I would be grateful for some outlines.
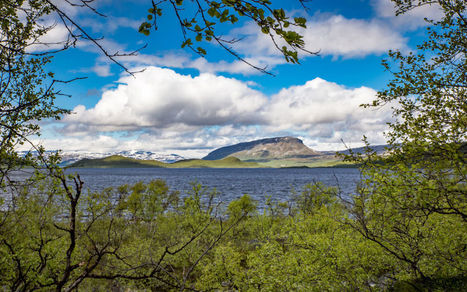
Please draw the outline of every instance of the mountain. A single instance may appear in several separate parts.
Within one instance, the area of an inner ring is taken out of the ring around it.
[[[323,155],[319,152],[311,149],[304,145],[302,140],[292,137],[276,137],[246,142],[237,144],[216,149],[203,158],[205,160],[216,160],[228,157],[236,157],[243,161],[264,161],[276,159],[310,158]]]
[[[61,166],[67,166],[75,162],[85,159],[98,159],[116,155],[128,158],[143,160],[153,160],[166,163],[171,163],[182,160],[187,159],[177,154],[161,154],[148,151],[141,151],[133,150],[131,151],[116,151],[112,152],[100,153],[80,151],[65,151],[61,152],[62,161]],[[20,151],[19,154],[24,156],[29,151]],[[46,151],[46,154],[51,154],[57,151]],[[37,155],[37,152],[31,151],[32,155]]]
[[[292,137],[275,137],[236,144],[216,149],[203,158],[205,160],[216,160],[228,157],[235,157],[243,161],[256,162],[262,167],[271,167],[275,168],[290,167],[356,167],[356,165],[348,162],[344,162],[341,157],[336,156],[336,153],[349,154],[349,150],[337,151],[316,151],[304,145],[302,140]],[[372,146],[372,148],[379,153],[385,153],[385,145]],[[357,148],[352,149],[354,153],[363,153],[365,148]]]

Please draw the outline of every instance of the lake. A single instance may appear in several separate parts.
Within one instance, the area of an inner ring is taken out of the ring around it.
[[[219,193],[219,200],[227,203],[247,193],[261,205],[267,196],[271,196],[274,200],[283,201],[289,200],[293,190],[300,191],[306,184],[320,181],[327,185],[338,186],[343,194],[349,194],[353,192],[360,178],[360,171],[355,168],[287,168],[282,169],[266,168],[234,169],[195,168],[179,169],[151,168],[130,168],[92,169],[80,168],[66,170],[70,173],[78,173],[85,183],[85,187],[95,191],[101,190],[106,187],[135,183],[139,181],[149,182],[150,180],[159,179],[165,180],[171,189],[180,191],[184,195],[191,187],[191,182],[197,182],[211,189],[215,188]]]

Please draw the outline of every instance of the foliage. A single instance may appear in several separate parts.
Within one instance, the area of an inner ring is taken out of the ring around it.
[[[51,57],[46,55],[35,55],[28,53],[28,48],[37,43],[39,38],[51,28],[36,25],[39,19],[50,12],[50,8],[44,1],[38,0],[28,1],[1,1],[0,6],[0,29],[1,33],[0,48],[0,127],[1,131],[0,142],[0,185],[4,187],[10,170],[33,163],[32,156],[18,157],[15,151],[15,147],[28,142],[28,136],[39,133],[38,122],[44,119],[51,118],[58,119],[67,111],[56,106],[55,99],[59,93],[53,87],[57,80],[53,80],[53,73],[45,71],[45,65],[50,62]],[[41,148],[37,147],[38,152],[42,152]]]
[[[149,36],[151,28],[158,29],[158,20],[168,10],[173,12],[179,23],[184,38],[181,48],[187,47],[203,57],[207,54],[207,50],[200,46],[196,47],[195,43],[208,42],[215,42],[234,56],[245,63],[267,74],[265,68],[256,67],[237,53],[231,46],[237,39],[225,39],[219,31],[222,23],[236,24],[240,18],[248,19],[257,24],[262,32],[270,37],[274,45],[284,56],[287,62],[299,63],[298,51],[314,54],[305,49],[305,44],[302,36],[294,30],[294,27],[306,28],[306,19],[302,17],[295,17],[291,19],[282,8],[273,8],[270,0],[251,1],[237,0],[221,0],[217,1],[205,0],[186,1],[182,0],[163,0],[158,2],[152,2],[152,6],[148,11],[147,20],[140,25],[139,32]],[[297,0],[305,7],[305,0]],[[278,40],[282,40],[283,46]]]
[[[380,242],[361,235],[355,225],[361,217],[354,218],[334,188],[318,183],[306,185],[293,203],[268,201],[263,212],[257,211],[255,202],[247,195],[233,201],[225,209],[214,204],[217,193],[195,183],[187,194],[170,190],[164,181],[158,180],[106,189],[100,192],[85,191],[79,177],[66,176],[58,170],[54,175],[37,173],[14,202],[3,201],[0,210],[0,288],[23,291],[37,290],[70,290],[75,288],[104,290],[113,289],[141,291],[149,289],[160,291],[206,290],[247,291],[303,290],[310,291],[333,290],[385,290],[391,288],[409,290],[415,285],[429,289],[437,287],[462,290],[467,280],[458,271],[466,265],[466,255],[458,243],[466,242],[465,224],[456,218],[436,214],[421,224],[414,219],[401,221],[406,214],[390,217],[395,222],[382,220],[375,212],[389,214],[380,208],[367,208],[374,213],[367,229],[378,230],[407,257],[418,256],[417,268],[434,276],[422,282],[411,270],[412,266],[390,253]],[[413,237],[406,241],[404,232]]]
[[[300,195],[295,198],[296,203],[298,208],[301,212],[307,213],[311,213],[324,207],[327,207],[333,204],[337,198],[338,193],[338,189],[334,187],[326,187],[323,183],[319,182],[318,183],[306,185]]]
[[[260,214],[256,210],[256,203],[247,195],[231,202],[223,212],[213,204],[215,193],[196,183],[188,194],[170,191],[165,182],[159,180],[122,186],[116,189],[106,189],[98,193],[85,191],[79,178],[62,176],[58,173],[53,177],[37,173],[15,202],[3,202],[0,229],[1,240],[0,285],[4,289],[27,291],[38,289],[68,291],[75,288],[104,290],[112,288],[139,290],[242,290],[337,290],[370,287],[383,275],[390,259],[371,242],[366,241],[350,227],[341,224],[339,220],[347,216],[338,200],[328,192],[320,193],[320,189],[331,190],[320,184],[305,186],[301,198],[313,194],[318,198],[327,198],[326,203],[303,206],[299,204],[287,207],[289,214],[276,210],[286,210],[271,201],[268,207],[277,211]]]
[[[386,155],[378,155],[369,148],[365,155],[351,155],[346,159],[362,164],[363,181],[358,196],[354,197],[353,218],[347,222],[364,236],[377,244],[398,262],[394,278],[418,289],[429,289],[442,278],[447,284],[453,279],[465,279],[467,231],[467,195],[466,180],[467,174],[465,145],[467,141],[466,54],[467,25],[465,17],[466,1],[394,1],[400,14],[419,6],[434,2],[443,10],[444,16],[439,20],[428,20],[427,40],[418,46],[418,51],[407,55],[397,51],[389,53],[394,62],[384,61],[383,65],[393,73],[394,78],[369,106],[376,107],[393,103],[394,122],[389,124],[390,130],[387,134],[389,146]],[[390,70],[395,65],[398,70]]]

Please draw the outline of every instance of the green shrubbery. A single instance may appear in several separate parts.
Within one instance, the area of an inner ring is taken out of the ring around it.
[[[87,290],[124,289],[161,291],[168,290],[284,291],[341,290],[426,289],[439,287],[462,290],[466,286],[465,271],[467,253],[465,246],[467,232],[464,221],[460,217],[436,215],[428,219],[410,216],[408,220],[384,222],[381,218],[390,208],[367,214],[368,224],[377,235],[384,236],[390,247],[397,248],[397,254],[379,242],[370,238],[359,229],[357,213],[338,198],[336,189],[318,183],[305,186],[292,203],[269,200],[264,210],[259,212],[254,201],[246,195],[224,206],[213,204],[216,193],[194,183],[189,195],[169,190],[164,181],[159,180],[107,189],[99,193],[85,192],[78,177],[57,175],[55,179],[49,177],[36,177],[31,185],[21,190],[13,201],[4,201],[2,206],[0,232],[0,284],[4,290],[67,290],[78,287]],[[416,270],[409,260],[416,259]]]

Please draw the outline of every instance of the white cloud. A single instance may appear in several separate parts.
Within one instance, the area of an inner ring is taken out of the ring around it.
[[[307,48],[312,51],[320,51],[320,55],[329,55],[335,57],[351,58],[356,57],[363,57],[369,55],[380,55],[385,53],[391,49],[405,49],[407,40],[391,27],[384,23],[374,20],[348,19],[340,15],[335,15],[324,19],[320,21],[313,21],[308,24],[308,29],[302,31]]]
[[[129,137],[122,139],[109,139],[102,142],[101,148],[119,150],[137,149],[164,152],[173,152],[201,156],[213,148],[266,137],[292,135],[305,137],[308,143],[319,150],[333,145],[332,149],[343,149],[341,139],[348,143],[359,143],[363,135],[368,135],[372,143],[384,143],[383,132],[386,128],[386,124],[391,118],[390,106],[378,110],[362,109],[359,104],[371,102],[375,97],[376,91],[368,87],[349,88],[318,78],[301,85],[286,88],[268,98],[259,92],[249,87],[246,82],[209,74],[202,74],[195,77],[179,74],[169,69],[151,67],[134,77],[122,77],[117,88],[105,90],[99,102],[92,109],[81,105],[74,108],[74,114],[65,117],[60,132],[67,135],[62,146],[80,148],[71,150],[89,149],[96,147],[94,142],[84,147],[93,137],[114,136],[119,133]]]
[[[322,142],[333,141],[348,138],[353,141],[361,139],[362,135],[367,134],[372,137],[377,136],[383,142],[381,134],[386,124],[391,118],[391,111],[389,106],[378,110],[363,109],[359,105],[370,102],[376,97],[376,91],[370,88],[364,87],[349,89],[335,83],[316,78],[301,86],[295,86],[282,90],[277,94],[273,96],[265,111],[270,131],[288,130],[306,133],[310,137],[315,137]]]
[[[435,3],[430,3],[413,9],[403,14],[397,16],[395,15],[396,9],[393,2],[389,0],[372,0],[371,4],[374,8],[378,16],[384,18],[388,19],[391,23],[399,28],[405,30],[409,29],[410,30],[418,28],[427,25],[425,18],[436,20],[440,19],[443,15],[443,11],[439,5]]]
[[[37,145],[42,145],[47,149],[59,149],[65,151],[83,151],[101,153],[116,151],[135,150],[151,151],[163,154],[168,154],[175,153],[188,158],[200,158],[206,155],[214,148],[230,145],[250,140],[263,138],[260,132],[255,127],[241,126],[235,129],[230,126],[227,126],[216,129],[210,129],[206,128],[194,130],[190,132],[184,133],[169,130],[148,132],[128,137],[120,137],[113,135],[105,134],[81,133],[78,136],[42,139],[32,139],[31,141]],[[29,150],[28,145],[23,145],[17,150]],[[228,128],[228,135],[219,135],[223,132],[223,128]]]
[[[244,62],[237,60],[230,62],[222,60],[217,62],[210,62],[208,59],[200,57],[193,59],[184,50],[176,53],[172,52],[159,54],[160,55],[140,54],[133,56],[126,56],[118,57],[118,60],[128,67],[138,67],[151,66],[177,68],[186,68],[195,69],[202,73],[225,73],[249,75],[264,74]],[[266,56],[259,56],[253,58],[247,57],[243,59],[261,68],[269,66],[271,67],[284,62],[282,57]]]
[[[95,18],[87,18],[81,20],[81,24],[86,27],[90,27],[93,32],[106,33],[106,34],[110,33],[114,33],[117,29],[122,28],[128,28],[132,29],[136,32],[139,26],[144,20],[138,20],[132,19],[125,17],[113,17],[109,15],[105,18],[102,17],[97,19]]]
[[[109,63],[106,63],[102,64],[98,64],[94,65],[91,70],[95,73],[96,73],[97,76],[104,77],[112,76],[113,75],[111,71],[110,70],[110,65]]]
[[[60,11],[64,12],[67,16],[71,17],[75,17],[76,15],[85,11],[88,9],[80,7],[82,4],[79,0],[77,1],[72,0],[67,1],[59,0],[51,0],[50,2],[56,6]]]
[[[307,29],[298,28],[297,32],[301,34],[304,38],[306,49],[313,52],[318,52],[323,56],[331,56],[334,58],[359,58],[371,55],[380,55],[385,53],[391,49],[401,49],[403,50],[407,48],[407,40],[389,23],[373,19],[368,20],[364,19],[350,19],[340,15],[324,15],[316,14],[307,23]],[[232,30],[230,36],[233,38],[240,38],[240,41],[233,46],[237,50],[242,54],[246,56],[252,63],[261,67],[268,66],[272,68],[278,64],[282,64],[286,62],[284,58],[271,40],[269,35],[264,34],[260,32],[257,25],[253,23],[249,23],[243,27]],[[302,52],[299,57],[303,59],[312,56]],[[283,44],[283,42],[278,37],[276,40],[280,48]]]
[[[38,20],[38,25],[44,28],[50,28],[47,32],[36,41],[34,39],[34,44],[27,48],[29,52],[42,52],[63,49],[69,40],[70,34],[69,30],[76,31],[77,29],[67,20],[67,27],[62,19],[58,16],[58,13],[52,13]],[[97,15],[90,9],[84,7],[80,1],[75,1],[51,0],[51,3],[57,7],[61,11],[69,17],[76,20],[78,16],[88,14],[95,16]],[[109,29],[114,29],[114,27],[125,26],[133,26],[135,23],[126,18],[121,19],[117,18],[108,24]],[[87,26],[87,20],[81,21],[81,20],[77,22],[83,26]],[[96,22],[95,19],[92,23]]]
[[[36,138],[31,140],[32,143],[36,145],[42,145],[48,150],[78,151],[99,152],[109,152],[120,148],[122,142],[110,136],[104,135],[85,135],[87,134],[77,137],[66,137],[56,138],[40,139]],[[28,144],[24,144],[26,145],[21,146],[18,150],[30,150]]]
[[[289,88],[281,90],[277,95],[273,95],[266,111],[271,124],[282,128],[299,127],[301,130],[314,128],[318,124],[324,124],[336,121],[343,121],[347,119],[359,119],[365,116],[368,117],[368,112],[363,109],[359,108],[360,104],[371,102],[376,96],[376,91],[370,88],[364,87],[353,89],[348,89],[335,83],[329,82],[320,78],[316,78],[301,86],[293,86]]]
[[[382,55],[390,49],[407,49],[407,39],[401,36],[396,27],[416,25],[426,16],[435,16],[439,14],[439,9],[428,6],[416,9],[403,16],[393,17],[393,8],[390,0],[372,0],[372,4],[380,20],[372,19],[350,19],[340,15],[324,15],[316,14],[307,22],[308,29],[297,29],[304,37],[307,49],[311,51],[319,51],[321,55],[337,58],[359,58],[371,55]],[[203,73],[213,73],[222,72],[248,75],[261,73],[238,59],[228,63],[227,61],[210,62],[203,58],[194,59],[186,53],[169,53],[157,55],[142,54],[137,56],[119,58],[127,67],[144,66],[162,66],[174,68],[194,68]],[[230,34],[232,38],[244,38],[232,47],[239,51],[247,61],[261,68],[266,67],[270,71],[277,65],[285,63],[285,59],[273,44],[268,35],[262,34],[256,24],[250,23],[243,27],[232,30]],[[122,27],[128,27],[136,30],[140,20],[134,20],[123,17],[113,17],[103,21],[92,18],[85,18],[81,19],[83,26],[92,28],[93,32],[102,32],[111,33]],[[41,46],[34,46],[34,51],[60,48],[57,44],[66,40],[69,33],[60,22],[53,30],[44,36],[44,40],[49,43],[49,47]],[[124,54],[130,52],[122,44],[108,39],[98,40],[102,46],[111,53],[118,52]],[[99,76],[110,76],[109,65],[100,64],[92,68],[83,69],[94,72]],[[89,42],[81,40],[77,43],[77,47],[83,50],[101,53],[95,45]],[[63,9],[70,9],[69,14],[77,17],[90,12],[86,9],[77,9],[64,4]],[[307,58],[307,54],[301,54],[301,58]],[[278,40],[279,46],[283,43]]]
[[[42,26],[49,29],[46,34],[42,35],[36,40],[31,40],[32,44],[27,48],[28,52],[40,52],[58,50],[62,49],[66,44],[69,38],[69,32],[65,25],[61,23],[55,23],[48,21],[44,23],[43,22]]]

